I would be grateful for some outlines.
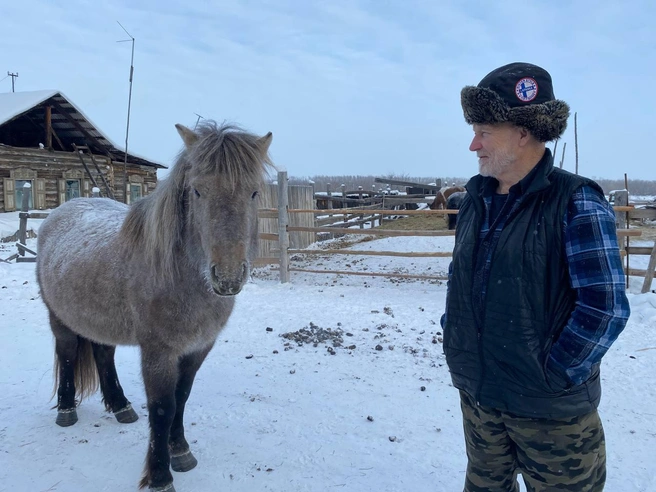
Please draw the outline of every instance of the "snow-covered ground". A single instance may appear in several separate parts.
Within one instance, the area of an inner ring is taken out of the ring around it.
[[[457,392],[451,385],[442,350],[439,320],[445,301],[445,286],[442,282],[294,273],[289,284],[279,284],[276,272],[260,268],[238,298],[235,312],[197,377],[186,413],[186,432],[200,465],[189,473],[173,473],[177,492],[327,491],[374,492],[429,491],[448,492],[461,490],[466,465]],[[84,401],[78,409],[79,423],[66,429],[55,425],[56,411],[51,408],[53,341],[34,275],[34,263],[0,263],[0,491],[25,492],[136,491],[147,447],[148,428],[137,348],[118,348],[117,365],[122,384],[141,420],[124,426],[106,413],[98,395]],[[633,313],[627,327],[604,360],[602,371],[604,393],[600,410],[607,436],[609,492],[656,492],[656,294],[639,294],[643,279],[633,278],[629,289]],[[444,274],[449,258],[334,257],[313,255],[300,263],[315,269],[395,271],[405,273]],[[450,251],[453,237],[380,239],[356,244],[352,248],[408,251]],[[325,343],[298,345],[304,330],[328,336]],[[632,257],[632,267],[645,268],[647,257]],[[16,249],[11,242],[0,249],[1,259]],[[343,341],[340,348],[332,345],[338,334]]]

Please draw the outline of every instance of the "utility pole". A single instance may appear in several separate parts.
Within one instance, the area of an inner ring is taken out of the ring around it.
[[[130,117],[131,100],[134,66],[134,50],[135,38],[123,27],[119,21],[116,21],[131,39],[129,40],[121,40],[116,42],[126,42],[131,41],[132,45],[130,70],[129,81],[129,93],[127,115],[124,162],[123,175],[124,197],[124,203],[128,203],[127,171],[128,141]]]
[[[19,77],[18,76],[18,73],[12,73],[8,71],[7,74],[8,77],[12,77],[12,92],[15,92],[15,78]]]
[[[578,176],[579,164],[578,140],[577,125],[577,112],[575,112],[574,119],[575,144],[575,174],[577,174]],[[628,274],[627,277],[628,279]]]

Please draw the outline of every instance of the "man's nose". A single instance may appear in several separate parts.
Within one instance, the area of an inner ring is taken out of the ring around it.
[[[479,136],[474,136],[470,144],[469,149],[471,151],[475,152],[481,149],[482,147]]]

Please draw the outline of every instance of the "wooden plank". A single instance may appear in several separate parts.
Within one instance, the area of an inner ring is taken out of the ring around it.
[[[256,259],[251,263],[254,268],[265,266],[272,264],[278,264],[280,263],[279,258],[275,257],[261,257],[263,258],[258,258]]]
[[[630,268],[628,271],[628,275],[631,276],[636,276],[643,277],[646,275],[647,271],[648,270],[642,269]]]
[[[288,252],[290,240],[289,239],[289,217],[287,212],[289,208],[288,198],[288,177],[286,171],[278,171],[277,177],[278,179],[278,234],[280,254],[280,279],[281,283],[285,283],[289,282],[289,257]]]
[[[278,234],[266,233],[259,233],[259,239],[271,241],[277,241],[279,240],[279,236]]]
[[[431,237],[436,236],[455,236],[455,230],[445,231],[425,231],[427,230],[417,231],[389,230],[385,229],[359,229],[341,228],[319,227],[293,227],[289,226],[288,231],[307,231],[320,233],[321,232],[337,234],[353,234],[366,235],[385,236],[396,237],[401,236],[405,237],[410,236],[427,236]]]
[[[634,229],[617,229],[617,236],[620,237],[638,237],[642,235],[642,231]]]
[[[49,106],[45,106],[45,127],[46,125],[45,133],[46,145],[45,145],[47,149],[52,149],[52,136],[51,113],[51,106],[47,105]]]
[[[28,214],[28,218],[39,219],[44,219],[48,217],[49,215],[49,213],[45,212],[40,213],[36,212],[29,212]]]
[[[656,209],[634,209],[629,212],[629,219],[656,219]]]
[[[455,209],[432,210],[428,209],[420,210],[406,210],[374,209],[362,209],[368,214],[391,215],[406,215],[410,216],[417,215],[438,215],[457,214],[459,210]],[[358,208],[347,208],[345,209],[289,209],[287,214],[306,213],[312,213],[316,215],[340,215],[357,213]],[[259,209],[258,216],[262,217],[274,214],[272,218],[277,217],[277,209]]]
[[[51,133],[57,142],[59,146],[62,151],[65,151],[65,148],[62,142],[54,129],[55,128],[51,128]]]
[[[440,189],[442,185],[432,185],[407,181],[390,179],[380,178],[375,178],[374,181],[378,183],[391,184],[389,185],[403,186],[420,187],[426,189],[434,190],[436,191]]]
[[[79,148],[76,144],[73,144],[74,150],[79,159],[83,166],[94,187],[98,187],[98,185],[95,179],[85,161],[84,162],[83,154]]]
[[[58,113],[60,114],[71,124],[87,138],[92,142],[100,149],[106,149],[107,146],[102,143],[95,137],[76,120],[73,117],[63,106],[56,101],[57,100],[52,99],[52,105],[56,108]]]
[[[352,255],[375,256],[413,257],[426,257],[430,258],[443,257],[452,257],[452,252],[404,252],[382,251],[363,251],[340,249],[312,250],[295,249],[293,250],[289,249],[289,254],[305,254],[312,255],[331,254]]]
[[[422,275],[402,274],[388,273],[368,272],[346,271],[317,270],[296,268],[290,268],[289,271],[312,273],[326,274],[343,275],[370,276],[378,276],[396,278],[404,278],[408,279],[412,278],[416,279],[433,280],[448,280],[448,276],[432,276]]]
[[[656,243],[655,241],[650,257],[646,273],[645,272],[645,277],[641,293],[645,293],[650,291],[654,275],[654,271],[656,267]]]
[[[37,255],[37,253],[26,246],[26,245],[19,242],[18,242],[15,244],[19,251],[22,250],[27,252],[35,256]]]
[[[420,197],[410,197],[406,198],[406,195],[396,195],[394,196],[385,196],[385,202],[391,204],[417,203],[415,204],[423,203],[432,203],[435,197],[428,198],[424,197],[418,198]]]
[[[16,253],[12,254],[12,255],[5,259],[0,258],[0,262],[1,261],[8,263],[15,259],[19,257],[20,256]]]
[[[36,257],[20,257],[20,256],[16,258],[16,262],[18,263],[23,262],[36,262]]]
[[[630,246],[626,248],[626,252],[629,254],[634,255],[646,255],[648,256],[652,254],[653,248],[651,247],[640,247]],[[623,249],[621,252],[622,253],[626,254]]]

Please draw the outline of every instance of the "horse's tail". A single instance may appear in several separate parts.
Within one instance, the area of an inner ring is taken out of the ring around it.
[[[76,395],[78,402],[96,393],[99,387],[99,376],[97,370],[91,341],[81,336],[77,335],[77,347],[76,362],[74,370],[74,380]],[[60,377],[60,363],[59,358],[55,352],[54,365],[54,380],[53,397],[57,394]]]

